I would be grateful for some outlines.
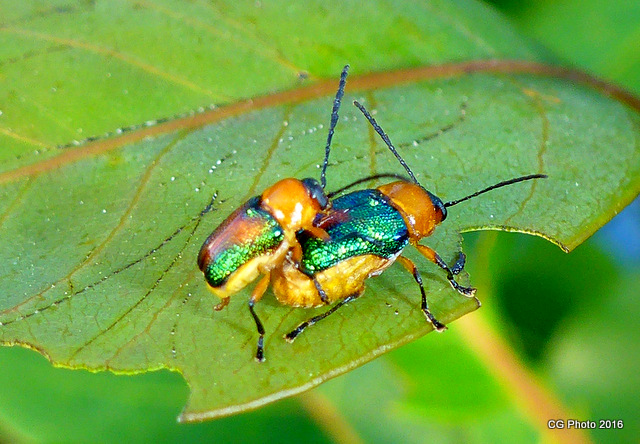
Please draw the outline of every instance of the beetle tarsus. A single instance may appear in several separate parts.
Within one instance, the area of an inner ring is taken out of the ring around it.
[[[263,362],[265,361],[264,352],[264,336],[260,336],[258,340],[258,342],[256,354],[255,358],[257,362]]]
[[[293,330],[284,336],[284,338],[287,342],[292,343],[297,337],[300,334],[307,328],[315,324],[319,321],[325,318],[333,313],[343,306],[360,296],[361,293],[357,293],[352,295],[348,296],[344,299],[325,312],[312,318],[308,320],[303,322],[299,325]]]
[[[447,329],[447,326],[438,321],[428,310],[426,311],[422,310],[425,315],[427,319],[432,325],[436,331],[441,332],[442,332]]]
[[[287,342],[292,343],[296,338],[305,328],[309,326],[309,323],[305,321],[305,322],[302,323],[292,331],[288,333],[284,336],[284,338]]]
[[[223,298],[221,301],[221,302],[214,306],[214,310],[216,311],[220,311],[226,307],[229,303],[230,298]]]
[[[449,281],[454,289],[455,289],[461,294],[467,297],[475,297],[475,294],[477,289],[473,287],[469,287],[461,286],[454,278],[452,273],[448,278]]]
[[[460,254],[455,264],[451,267],[451,271],[453,275],[458,275],[464,268],[466,260],[466,255],[462,252],[460,252]]]
[[[256,324],[256,327],[259,334],[258,343],[257,341],[256,361],[260,362],[264,362],[265,359],[264,354],[264,339],[265,331],[262,323],[255,312],[254,307],[255,300],[251,299],[248,304],[250,312]]]
[[[451,274],[448,278],[454,288],[459,292],[464,295],[468,297],[475,297],[476,289],[472,287],[465,287],[460,285],[454,280],[454,276],[458,275],[464,268],[466,259],[466,255],[461,251],[460,254],[456,262],[450,269]]]
[[[455,275],[459,274],[463,269],[466,257],[462,252],[453,267],[449,268],[445,261],[434,251],[428,247],[419,245],[419,250],[422,254],[441,268],[447,273],[447,279],[455,290],[467,297],[475,297],[476,289],[472,287],[466,287],[459,284],[455,279]]]

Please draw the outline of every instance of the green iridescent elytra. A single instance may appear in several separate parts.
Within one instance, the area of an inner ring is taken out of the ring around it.
[[[230,276],[249,261],[259,256],[275,251],[280,245],[284,239],[284,232],[282,228],[272,215],[260,208],[260,198],[255,196],[231,214],[206,240],[199,254],[198,262],[208,284],[215,288],[223,285]]]
[[[373,255],[385,258],[390,258],[400,252],[408,243],[409,238],[406,224],[402,216],[389,202],[388,198],[376,189],[368,189],[350,193],[335,199],[332,206],[333,218],[321,226],[330,235],[330,240],[326,241],[312,236],[305,232],[299,234],[298,239],[302,245],[303,255],[300,265],[300,270],[309,276],[337,265],[342,261],[359,255]]]

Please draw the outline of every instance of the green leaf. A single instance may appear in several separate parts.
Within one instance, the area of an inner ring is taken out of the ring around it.
[[[4,442],[50,442],[55,439],[66,442],[94,442],[98,436],[101,442],[148,443],[150,435],[160,442],[255,442],[265,441],[276,442],[282,437],[283,429],[272,425],[286,416],[287,420],[284,430],[293,442],[326,443],[326,437],[309,415],[295,400],[288,399],[251,413],[187,426],[177,423],[175,419],[188,397],[188,388],[179,374],[166,371],[151,372],[133,376],[115,375],[106,371],[95,374],[83,371],[54,368],[41,356],[24,349],[3,347],[0,351],[0,358],[3,364],[0,379],[3,389],[0,393],[0,435]]]
[[[363,442],[372,443],[402,442],[407,443],[423,443],[428,435],[429,442],[467,442],[472,443],[495,442],[540,442],[534,427],[518,409],[518,404],[503,386],[504,382],[498,375],[492,374],[469,348],[464,336],[452,328],[446,335],[422,338],[386,355],[384,359],[374,361],[344,376],[321,386],[309,396],[319,393],[331,401],[347,423],[351,425]]]
[[[523,2],[507,0],[495,0],[495,4],[500,7],[505,5],[509,12],[510,18],[525,31],[553,50],[559,56],[577,66],[584,67],[628,88],[636,94],[640,93],[638,82],[640,78],[640,65],[637,58],[638,30],[638,19],[640,15],[640,4],[621,1],[603,3],[598,1],[566,0],[559,2],[536,1],[530,2],[523,8]],[[558,17],[562,17],[562,24],[558,22]]]
[[[540,61],[531,46],[517,37],[502,19],[479,4],[468,1],[423,4],[311,5],[172,3],[62,2],[45,6],[26,3],[7,14],[0,29],[2,75],[0,129],[0,295],[0,340],[35,348],[59,366],[128,372],[165,368],[182,372],[192,391],[182,419],[193,420],[229,414],[298,393],[430,331],[419,307],[419,291],[411,276],[397,265],[369,283],[364,297],[304,333],[293,345],[283,342],[282,335],[319,311],[279,306],[269,292],[256,308],[267,329],[265,364],[253,362],[257,333],[246,306],[250,289],[237,294],[227,309],[215,313],[216,298],[208,292],[194,259],[207,234],[244,201],[282,177],[318,177],[332,100],[342,64],[351,62],[352,72],[334,142],[328,178],[330,190],[373,172],[403,171],[350,103],[356,97],[369,107],[426,187],[445,200],[455,199],[504,179],[541,171],[551,176],[547,180],[515,185],[451,208],[449,219],[426,242],[451,263],[458,255],[461,231],[502,228],[539,234],[569,250],[584,240],[635,196],[640,188],[640,158],[637,145],[638,113],[601,93],[602,89],[634,107],[634,98],[592,79],[542,65],[487,62],[451,64],[461,60],[508,58]],[[407,251],[422,269],[433,313],[446,323],[476,308],[475,302],[453,292],[440,269]],[[450,126],[435,139],[424,140]]]

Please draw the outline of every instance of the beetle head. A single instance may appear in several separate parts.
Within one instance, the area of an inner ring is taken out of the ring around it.
[[[329,201],[319,183],[314,179],[305,179],[301,181],[293,178],[288,178],[282,180],[265,190],[261,196],[261,206],[272,214],[284,229],[296,231],[304,228],[311,227],[318,213],[326,209],[329,205]]]
[[[391,204],[400,211],[408,227],[411,240],[416,242],[432,233],[437,225],[445,219],[447,214],[444,205],[440,199],[418,184],[405,181],[399,181],[377,187],[379,191],[389,198]]]

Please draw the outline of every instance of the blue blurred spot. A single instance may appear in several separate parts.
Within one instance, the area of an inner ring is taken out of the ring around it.
[[[631,267],[640,265],[640,197],[638,197],[628,206],[600,230],[594,236],[594,240],[606,250],[610,252],[614,258],[624,266]]]

